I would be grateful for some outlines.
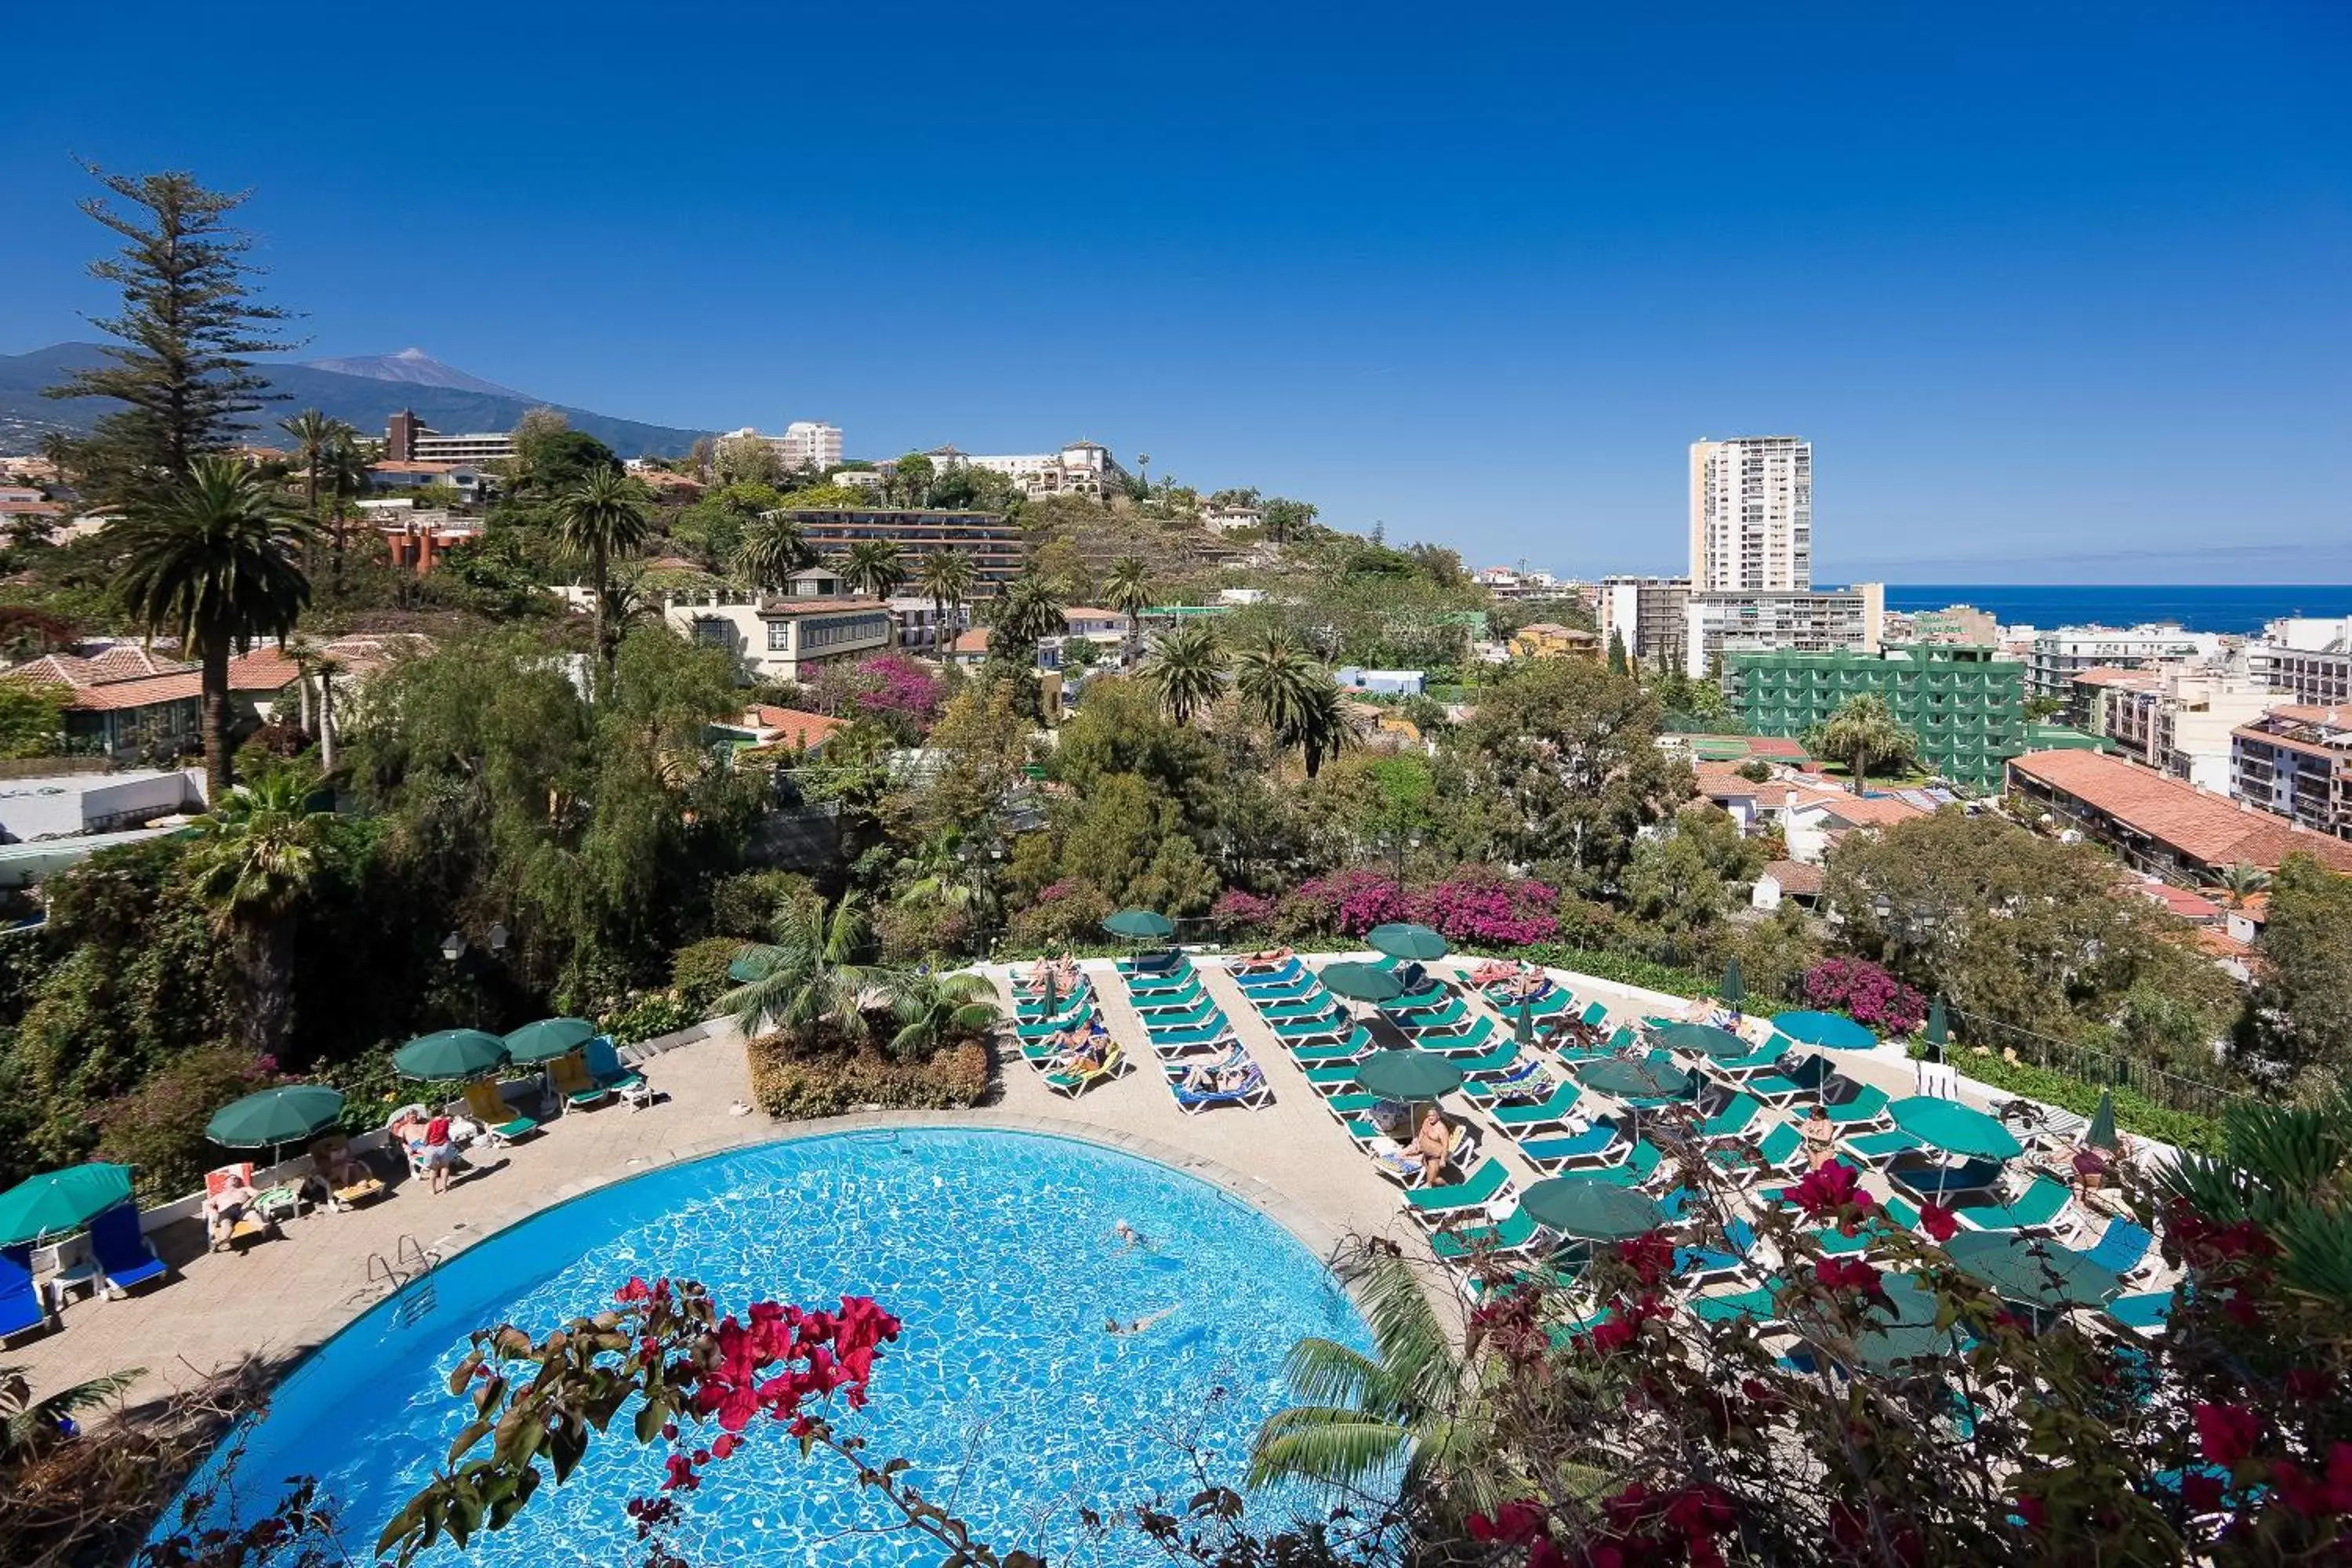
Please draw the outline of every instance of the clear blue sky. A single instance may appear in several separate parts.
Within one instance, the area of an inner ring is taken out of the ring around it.
[[[76,316],[104,302],[79,269],[101,237],[71,205],[85,185],[69,155],[251,187],[278,297],[308,311],[313,354],[425,350],[489,379],[600,411],[701,427],[828,418],[866,456],[951,440],[971,450],[1033,450],[1086,435],[1202,488],[1239,483],[1318,500],[1331,521],[1587,574],[1683,563],[1686,443],[1703,435],[1800,433],[1816,443],[1818,560],[1824,581],[2352,581],[2352,11],[2338,1],[2218,4],[1545,7],[847,5],[270,7],[41,5],[11,20],[0,112],[0,351],[89,334]]]

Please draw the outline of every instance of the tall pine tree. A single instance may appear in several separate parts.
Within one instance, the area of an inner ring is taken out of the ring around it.
[[[90,263],[90,274],[121,288],[122,313],[92,323],[121,342],[101,347],[108,363],[83,370],[45,394],[58,398],[102,397],[126,405],[100,418],[90,437],[74,444],[66,456],[89,494],[111,506],[147,502],[191,475],[196,458],[228,447],[246,427],[240,417],[273,400],[266,378],[252,368],[247,356],[298,346],[274,335],[268,324],[290,314],[252,297],[251,237],[226,221],[250,195],[210,191],[183,171],[131,177],[84,165],[109,195],[91,195],[79,204],[85,213],[125,240],[119,252]]]

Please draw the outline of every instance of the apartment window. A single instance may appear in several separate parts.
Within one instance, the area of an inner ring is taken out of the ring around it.
[[[767,634],[767,646],[770,652],[789,652],[793,649],[792,630],[792,622],[783,620],[768,622]]]

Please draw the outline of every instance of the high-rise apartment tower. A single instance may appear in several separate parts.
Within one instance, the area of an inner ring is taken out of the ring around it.
[[[1690,448],[1691,586],[1694,594],[1809,591],[1812,585],[1811,443],[1786,436],[1695,441]]]

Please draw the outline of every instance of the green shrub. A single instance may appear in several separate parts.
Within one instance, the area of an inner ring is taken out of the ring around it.
[[[779,1119],[803,1119],[837,1115],[872,1106],[892,1109],[964,1109],[980,1103],[988,1095],[991,1068],[988,1047],[971,1040],[934,1053],[926,1060],[900,1063],[870,1047],[846,1047],[830,1041],[807,1049],[781,1035],[768,1035],[747,1046],[754,1102]]]
[[[742,873],[720,879],[711,888],[711,929],[715,934],[763,942],[769,940],[775,913],[789,900],[817,896],[808,878],[790,872],[770,870]]]
[[[2223,1127],[2218,1119],[2162,1105],[2131,1086],[2097,1086],[2051,1068],[2014,1062],[1982,1047],[1956,1048],[1948,1058],[1955,1068],[1968,1078],[2085,1116],[2094,1114],[2102,1092],[2111,1093],[2118,1128],[2187,1150],[2217,1153],[2223,1149]]]
[[[733,986],[727,971],[746,944],[743,939],[732,936],[715,936],[682,946],[672,956],[671,988],[689,1013],[698,1018],[709,1016],[715,1012],[718,998]]]
[[[872,929],[881,962],[886,965],[908,966],[925,960],[959,958],[971,950],[972,922],[967,911],[936,904],[919,905],[892,902],[883,905],[873,913]]]
[[[193,1050],[162,1068],[131,1092],[110,1102],[100,1110],[100,1158],[133,1166],[135,1186],[142,1201],[154,1202],[179,1196],[200,1186],[204,1173],[218,1163],[219,1151],[205,1137],[205,1127],[213,1111],[279,1079],[273,1064],[242,1047],[222,1044]]]
[[[650,992],[626,999],[620,1007],[597,1018],[598,1026],[618,1046],[632,1045],[674,1033],[703,1021],[706,1015],[698,1012],[677,991]]]

